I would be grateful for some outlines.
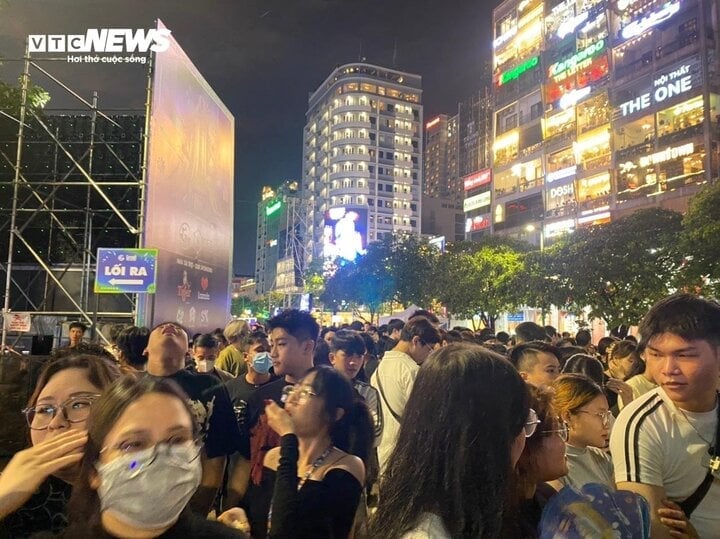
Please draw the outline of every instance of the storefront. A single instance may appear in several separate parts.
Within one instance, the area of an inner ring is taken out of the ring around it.
[[[609,172],[603,172],[603,173],[581,179],[577,181],[577,203],[584,205],[597,200],[604,199],[610,196],[611,192],[611,177]]]
[[[573,145],[577,164],[585,171],[589,171],[609,167],[611,162],[611,151],[609,125],[606,125],[588,133],[576,141]]]
[[[545,193],[546,216],[550,217],[564,215],[575,210],[576,206],[575,191],[574,180],[571,178],[547,185]]]

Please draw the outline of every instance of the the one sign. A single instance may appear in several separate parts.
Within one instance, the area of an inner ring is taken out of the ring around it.
[[[14,313],[6,313],[4,317],[5,329],[10,332],[21,332],[25,333],[31,331],[32,321],[32,317],[30,313]]]
[[[491,202],[491,193],[488,191],[483,193],[467,198],[463,201],[463,211],[466,213],[485,206],[489,206]]]
[[[123,249],[99,248],[97,255],[97,268],[94,289],[94,293],[156,293],[156,276],[158,249]]]

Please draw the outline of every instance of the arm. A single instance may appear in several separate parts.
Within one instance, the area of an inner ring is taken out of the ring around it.
[[[374,446],[377,446],[382,436],[383,428],[383,417],[378,392],[373,386],[367,385],[366,404],[373,420],[375,441]]]
[[[292,537],[294,524],[299,517],[298,512],[298,492],[297,461],[299,456],[298,439],[294,434],[287,434],[281,437],[280,453],[276,476],[272,505],[271,527],[269,537]]]
[[[234,459],[235,460],[231,475],[229,479],[228,490],[226,501],[226,507],[232,507],[237,506],[246,494],[250,479],[250,460],[239,454],[237,454]]]
[[[666,497],[665,489],[663,487],[633,482],[619,482],[617,485],[618,490],[627,490],[643,496],[648,502],[650,506],[651,528],[651,535],[652,539],[668,539],[672,537],[668,528],[661,522],[658,510],[663,507],[663,501]]]
[[[225,456],[209,458],[204,453],[201,455],[202,463],[202,475],[201,484],[191,499],[190,506],[194,511],[201,515],[206,515],[211,509],[218,490],[222,482],[225,465]]]

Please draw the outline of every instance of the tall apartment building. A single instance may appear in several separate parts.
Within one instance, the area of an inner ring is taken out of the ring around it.
[[[462,190],[459,185],[458,168],[458,115],[449,117],[444,113],[426,122],[425,133],[423,188],[424,194],[430,197],[442,197],[461,198]]]
[[[315,257],[353,259],[365,250],[368,243],[398,231],[416,234],[420,232],[422,180],[423,115],[421,76],[364,63],[350,63],[336,68],[310,96],[304,132],[303,173],[302,187],[313,207],[313,218],[308,220],[308,251]]]
[[[493,74],[495,108],[492,165],[492,230],[541,242],[581,227],[609,221],[643,207],[658,206],[683,211],[699,185],[717,176],[718,166],[718,11],[717,0],[521,0],[508,0],[494,10]]]

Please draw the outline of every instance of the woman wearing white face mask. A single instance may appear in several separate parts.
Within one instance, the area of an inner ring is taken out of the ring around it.
[[[70,502],[70,523],[64,537],[245,537],[239,532],[191,513],[186,505],[200,484],[202,470],[199,456],[201,448],[198,429],[187,403],[187,398],[175,383],[169,380],[146,378],[135,380],[126,378],[118,381],[98,400],[88,421],[88,439],[77,484]]]

